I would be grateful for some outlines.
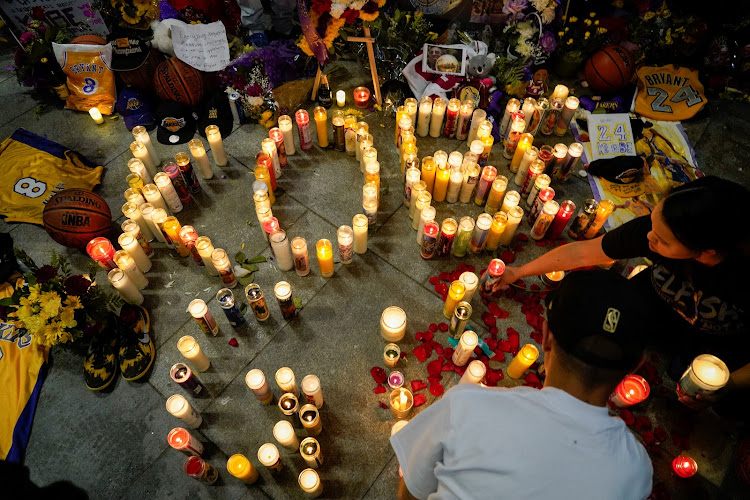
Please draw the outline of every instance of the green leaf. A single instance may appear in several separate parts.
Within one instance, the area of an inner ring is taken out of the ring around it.
[[[242,302],[240,305],[239,309],[241,313],[242,314],[244,315],[247,310],[248,306],[249,305],[245,302]]]
[[[262,256],[256,256],[246,261],[246,263],[260,263],[267,262],[267,258],[266,258]]]
[[[300,298],[298,297],[294,297],[293,302],[296,309],[302,309],[302,302]]]
[[[243,252],[237,252],[235,256],[235,260],[237,263],[242,264],[245,262],[246,262],[247,258]]]
[[[0,305],[7,306],[11,306],[15,305],[14,301],[12,297],[5,297],[7,298],[0,299]]]
[[[250,274],[243,277],[239,278],[238,279],[239,283],[244,286],[246,286],[252,283],[254,278],[254,274]]]
[[[255,264],[250,264],[246,262],[246,263],[241,264],[241,267],[252,273],[256,272],[258,270],[258,266],[254,265]]]

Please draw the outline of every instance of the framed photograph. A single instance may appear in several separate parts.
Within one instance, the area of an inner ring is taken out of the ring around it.
[[[464,76],[466,72],[466,64],[467,60],[465,47],[458,48],[444,45],[425,44],[423,48],[422,71],[428,73],[458,76]]]

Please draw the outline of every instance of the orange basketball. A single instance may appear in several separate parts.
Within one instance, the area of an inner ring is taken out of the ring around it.
[[[99,236],[107,236],[111,230],[111,212],[105,200],[99,195],[84,189],[67,189],[57,193],[46,203],[43,213],[43,221],[44,227],[53,240],[62,245],[74,248],[85,248],[88,242],[92,239]]]
[[[192,107],[196,106],[202,99],[204,92],[204,83],[202,73],[174,56],[158,65],[154,77],[154,85],[157,95],[164,100],[173,100]]]
[[[155,72],[157,67],[163,60],[161,53],[156,48],[151,50],[145,61],[142,65],[135,69],[127,71],[118,71],[117,74],[125,84],[144,90],[150,90],[153,85]]]
[[[72,44],[97,45],[104,45],[108,42],[106,40],[96,35],[82,35],[71,40]]]
[[[619,46],[612,45],[599,50],[591,56],[586,63],[584,71],[586,79],[593,90],[606,94],[610,94],[619,91],[630,81],[634,71],[634,62],[632,54],[627,50]]]

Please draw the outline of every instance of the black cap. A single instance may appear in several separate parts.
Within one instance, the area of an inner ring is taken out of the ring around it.
[[[567,353],[590,365],[602,368],[621,369],[631,369],[640,361],[643,354],[649,329],[647,303],[640,298],[642,293],[637,288],[635,284],[617,273],[601,270],[591,270],[570,273],[563,279],[559,288],[549,293],[546,301],[548,326],[556,342]]]
[[[136,69],[144,63],[150,53],[151,45],[149,41],[143,40],[136,36],[123,33],[112,33],[108,38],[112,46],[112,59],[111,66],[114,71],[127,71]]]
[[[232,131],[234,121],[227,93],[219,90],[210,93],[206,99],[201,104],[198,113],[198,119],[197,126],[198,132],[202,137],[206,138],[205,127],[212,125],[217,125],[223,138],[226,138]]]
[[[163,101],[156,110],[156,118],[158,126],[157,135],[157,139],[160,143],[168,145],[181,144],[186,143],[195,136],[195,120],[189,107],[180,103],[173,101]]]

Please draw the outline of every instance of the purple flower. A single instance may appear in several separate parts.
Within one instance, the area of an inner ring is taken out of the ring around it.
[[[34,40],[35,36],[34,32],[29,31],[27,32],[26,32],[21,35],[19,40],[22,45],[25,45],[29,43]]]
[[[544,51],[548,53],[554,52],[557,46],[556,40],[554,35],[549,31],[545,31],[542,35],[539,40],[539,44]]]
[[[523,19],[522,11],[526,8],[528,4],[528,0],[508,0],[501,11],[506,15],[508,21],[515,21]]]

